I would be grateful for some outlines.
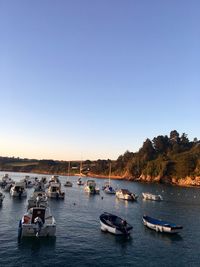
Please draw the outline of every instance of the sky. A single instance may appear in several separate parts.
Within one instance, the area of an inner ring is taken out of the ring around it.
[[[200,138],[200,104],[200,1],[196,0],[150,0],[37,0],[32,1],[22,0],[0,0],[0,108],[1,112],[0,155],[27,158],[67,160],[79,160],[116,159],[127,150],[137,152],[147,137],[151,139],[159,135],[169,135],[171,130],[177,130],[180,134],[186,133],[191,141],[194,137]]]

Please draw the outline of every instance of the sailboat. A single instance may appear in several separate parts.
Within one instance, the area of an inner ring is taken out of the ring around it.
[[[80,167],[80,177],[78,178],[77,185],[81,185],[80,186],[85,184],[81,181],[82,171],[82,162],[81,160]]]
[[[110,179],[111,173],[111,164],[110,162],[109,169],[109,183],[105,185],[104,192],[108,194],[115,194],[116,193],[112,186],[111,185]]]
[[[72,181],[71,183],[68,179],[64,185],[64,186],[68,187],[72,187],[73,186]],[[70,162],[69,160],[68,167],[68,178],[70,175]]]

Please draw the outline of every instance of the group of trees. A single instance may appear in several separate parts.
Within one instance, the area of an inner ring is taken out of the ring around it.
[[[132,178],[137,178],[143,175],[153,177],[160,176],[161,180],[171,177],[179,179],[187,176],[191,176],[191,177],[200,175],[200,143],[196,137],[193,141],[189,141],[187,134],[183,133],[181,136],[176,130],[171,131],[169,136],[165,135],[166,136],[160,135],[151,139],[153,140],[147,139],[145,140],[142,146],[137,153],[133,153],[126,151],[124,155],[119,156],[117,160],[116,168],[116,172],[121,170],[122,168],[126,168],[126,170]]]

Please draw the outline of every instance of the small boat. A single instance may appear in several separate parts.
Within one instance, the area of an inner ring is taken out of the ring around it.
[[[61,192],[61,187],[60,183],[51,182],[47,192],[47,194],[49,198],[64,199],[65,195],[65,193],[63,192]]]
[[[144,225],[153,230],[157,231],[158,232],[174,234],[172,233],[178,233],[183,227],[179,225],[177,225],[173,223],[168,222],[158,219],[157,219],[144,215],[143,217],[143,221]]]
[[[12,180],[10,181],[14,182],[9,176],[8,174],[4,174],[0,181],[0,186],[4,187],[6,185],[9,180]]]
[[[107,186],[106,188],[105,186],[104,192],[108,194],[115,194],[116,192],[113,188],[112,186]]]
[[[109,182],[104,185],[104,189],[103,189],[105,193],[110,194],[115,194],[116,192],[112,186],[111,185],[110,177],[111,175],[111,164],[110,162],[109,173]]]
[[[98,194],[100,193],[99,188],[96,187],[96,184],[94,180],[88,180],[86,183],[85,187],[84,188],[85,192],[89,193],[90,194]]]
[[[1,191],[0,194],[0,205],[2,205],[3,200],[5,196],[4,195]]]
[[[119,217],[115,215],[108,213],[107,214],[106,212],[101,215],[100,214],[100,218],[101,230],[105,232],[109,232],[116,235],[129,235],[133,227],[129,224],[125,221],[127,220],[122,219]]]
[[[51,183],[56,183],[61,184],[59,178],[59,176],[57,175],[53,175],[49,181],[49,185],[50,187]]]
[[[27,196],[27,192],[25,188],[25,183],[23,182],[17,182],[11,187],[10,192],[11,196],[16,197],[25,197]]]
[[[138,196],[135,194],[130,192],[129,190],[125,189],[120,189],[116,191],[116,197],[120,199],[127,200],[133,200],[131,201],[137,200]]]
[[[84,185],[84,182],[82,182],[81,177],[79,177],[77,183],[77,185],[81,185],[80,186]]]
[[[31,188],[35,185],[35,181],[34,178],[29,177],[31,176],[26,175],[24,179],[21,181],[25,182],[25,184],[27,188]]]
[[[46,207],[48,206],[48,199],[47,195],[45,191],[35,191],[28,201],[28,203],[27,210],[28,210],[33,207],[37,206]]]
[[[65,181],[67,182],[63,185],[67,187],[72,187],[73,185],[73,183],[69,181]]]
[[[5,184],[4,184],[3,188],[2,188],[4,192],[10,192],[10,190],[14,184],[14,181],[9,181]]]
[[[103,186],[102,185],[102,190],[106,190],[104,189],[109,186],[109,182],[105,182]]]
[[[23,216],[19,223],[18,236],[18,238],[27,237],[48,237],[55,236],[56,230],[56,223],[55,219],[51,214],[49,208],[43,207],[34,207],[30,209],[29,209],[27,213]]]
[[[2,179],[0,183],[1,187],[2,186],[4,192],[9,192],[11,188],[14,183],[14,180],[7,175],[9,174],[5,174],[2,178]]]
[[[144,200],[146,200],[159,201],[163,200],[162,196],[161,195],[157,195],[149,193],[142,193],[142,196]]]

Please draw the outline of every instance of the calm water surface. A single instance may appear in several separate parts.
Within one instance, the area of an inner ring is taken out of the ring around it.
[[[4,193],[6,196],[0,209],[0,266],[200,266],[200,258],[199,254],[200,240],[200,188],[187,188],[173,187],[165,185],[157,185],[136,183],[125,181],[112,181],[112,186],[120,188],[126,188],[140,196],[137,202],[126,202],[122,200],[118,200],[114,195],[108,195],[101,191],[100,195],[92,196],[88,196],[84,191],[82,186],[76,185],[77,177],[68,177],[74,184],[72,188],[63,187],[66,196],[64,201],[50,200],[49,203],[52,213],[55,217],[57,222],[57,231],[56,238],[30,239],[26,239],[19,243],[17,239],[18,223],[20,219],[26,211],[27,200],[32,193],[34,189],[28,189],[28,197],[20,200],[11,198],[9,193]],[[129,223],[133,225],[133,232],[130,238],[119,237],[106,233],[100,231],[99,215],[105,211],[110,212],[126,219]],[[145,214],[177,223],[183,225],[184,228],[180,235],[171,236],[161,234],[145,228],[142,223],[142,215]],[[141,197],[141,192],[149,192],[163,195],[164,201],[160,202],[143,201]],[[9,173],[10,177],[17,181],[24,177],[26,174],[16,173]],[[95,179],[100,189],[106,180],[102,179]],[[61,176],[60,179],[63,185],[67,178]],[[0,178],[5,173],[0,173]],[[31,174],[29,175],[34,177],[37,175]]]

